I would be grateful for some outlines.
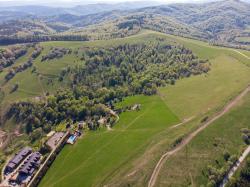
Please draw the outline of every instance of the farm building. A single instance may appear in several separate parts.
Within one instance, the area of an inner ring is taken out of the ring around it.
[[[65,134],[64,132],[57,132],[52,135],[54,136],[51,136],[49,140],[48,140],[46,144],[52,149],[55,149],[58,143]]]

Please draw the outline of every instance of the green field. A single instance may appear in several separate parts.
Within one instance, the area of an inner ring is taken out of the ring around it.
[[[212,65],[211,70],[207,75],[196,76],[178,81],[175,86],[171,86],[164,88],[160,88],[159,92],[163,97],[166,102],[169,106],[179,117],[183,119],[197,116],[203,114],[212,110],[218,107],[223,103],[226,103],[232,95],[236,95],[238,91],[247,86],[250,81],[249,77],[250,69],[245,66],[244,64],[240,63],[235,59],[226,55],[222,54],[216,58],[211,60]]]
[[[240,104],[227,114],[212,124],[192,140],[183,150],[171,157],[169,159],[164,165],[159,176],[159,180],[156,186],[190,186],[188,185],[197,186],[207,184],[208,180],[206,176],[207,172],[207,165],[213,165],[219,168],[221,168],[225,162],[223,158],[223,152],[228,151],[232,155],[240,155],[243,149],[247,147],[243,140],[241,130],[243,128],[250,128],[250,123],[249,125],[250,117],[250,94],[248,94],[243,100]]]
[[[112,131],[89,132],[73,146],[67,146],[64,148],[43,179],[40,186],[102,186],[107,183],[113,186],[120,185],[145,186],[153,169],[155,164],[162,153],[171,148],[174,142],[179,138],[191,131],[199,125],[199,121],[206,115],[210,115],[219,109],[248,85],[250,81],[250,68],[244,64],[250,63],[247,58],[231,49],[210,46],[202,42],[163,34],[149,31],[145,31],[137,35],[126,38],[106,41],[86,42],[53,42],[43,43],[44,46],[65,45],[73,47],[88,46],[105,46],[128,42],[130,43],[153,40],[157,37],[164,37],[170,42],[179,43],[193,50],[195,54],[202,58],[211,60],[211,71],[206,75],[197,76],[177,81],[176,85],[159,89],[158,95],[150,97],[141,96],[131,97],[122,102],[121,105],[129,103],[138,103],[142,104],[142,110],[138,112],[127,112],[122,114],[119,122]],[[183,120],[194,116],[194,119],[186,125],[171,129],[170,126],[179,122],[178,118]]]
[[[250,37],[236,37],[235,40],[239,42],[250,42]]]
[[[164,103],[159,96],[154,96],[150,97],[144,96],[136,96],[125,99],[124,104],[131,104],[140,103],[143,108],[139,111],[124,112],[120,117],[120,120],[113,130],[111,131],[89,132],[73,146],[66,146],[60,154],[42,181],[41,186],[87,186],[96,185],[101,182],[110,174],[115,170],[119,169],[119,167],[127,163],[127,161],[143,151],[152,138],[163,130],[178,122],[178,118],[174,115]]]
[[[239,50],[244,56],[233,49],[211,46],[203,42],[169,35],[147,30],[143,30],[139,34],[125,38],[103,41],[73,42],[46,42],[39,44],[44,47],[42,54],[35,60],[33,66],[36,67],[36,73],[32,72],[32,67],[18,74],[6,84],[3,79],[9,68],[6,68],[0,75],[0,82],[4,96],[1,105],[5,107],[11,102],[23,99],[32,99],[37,96],[41,96],[47,92],[54,93],[57,89],[67,87],[67,79],[62,82],[58,82],[58,75],[63,68],[81,63],[78,57],[72,55],[66,55],[62,58],[45,62],[41,62],[41,57],[48,52],[51,47],[69,47],[73,50],[84,46],[99,47],[112,46],[126,43],[155,42],[156,38],[165,38],[167,42],[180,44],[191,49],[198,56],[203,59],[209,59],[211,66],[211,71],[205,75],[193,76],[186,79],[178,80],[175,85],[159,88],[157,95],[149,97],[143,96],[137,96],[126,98],[120,105],[125,105],[137,103],[142,104],[142,110],[138,112],[126,112],[120,115],[120,120],[111,132],[103,129],[97,132],[88,132],[74,145],[65,147],[55,161],[42,181],[40,186],[102,186],[105,184],[126,186],[129,184],[135,186],[145,186],[156,163],[162,154],[171,148],[176,140],[181,137],[192,131],[200,124],[200,120],[205,116],[212,114],[223,106],[249,84],[250,80],[250,61],[245,55],[250,56],[249,51]],[[188,118],[193,118],[193,120],[185,125],[174,128],[170,127]],[[11,87],[18,82],[19,86],[17,91],[10,94]],[[26,55],[18,60],[15,65],[23,63],[28,59]],[[31,54],[31,49],[27,54]],[[52,83],[48,82],[52,79]]]
[[[61,82],[58,81],[58,74],[63,68],[77,64],[81,63],[78,57],[74,55],[67,55],[60,59],[52,60],[48,62],[41,62],[41,57],[47,53],[51,47],[69,47],[74,50],[74,49],[85,46],[93,46],[91,47],[100,46],[109,46],[116,45],[124,43],[134,43],[150,41],[155,41],[155,38],[158,37],[166,38],[168,42],[173,43],[180,43],[193,50],[195,54],[202,58],[209,59],[213,59],[224,54],[228,56],[233,59],[238,60],[246,64],[250,64],[250,60],[236,52],[231,49],[217,47],[213,47],[203,42],[169,35],[147,30],[143,30],[137,35],[136,35],[121,39],[107,40],[80,42],[48,42],[40,43],[44,48],[42,53],[34,62],[34,67],[36,67],[36,73],[32,73],[32,68],[28,68],[28,69],[22,72],[17,74],[13,79],[6,83],[5,84],[4,77],[9,69],[17,65],[24,63],[28,58],[32,51],[29,50],[28,54],[18,60],[14,65],[10,67],[5,69],[0,75],[0,83],[5,96],[2,102],[3,106],[10,102],[22,99],[32,98],[43,95],[43,92],[54,92],[58,88],[67,86],[67,81]],[[14,84],[19,83],[19,88],[16,92],[11,94],[9,93]],[[244,54],[250,56],[250,53],[247,51],[239,50]],[[54,82],[52,84],[48,84],[48,80],[52,80]]]

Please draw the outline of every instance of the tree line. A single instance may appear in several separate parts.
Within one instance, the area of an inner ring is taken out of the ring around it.
[[[47,102],[39,101],[41,102],[19,102],[12,104],[9,111],[5,115],[6,120],[12,118],[19,122],[25,124],[24,128],[28,134],[35,132],[40,128],[39,132],[47,132],[54,126],[64,121],[77,121],[84,120],[88,122],[89,129],[94,130],[99,128],[98,120],[105,117],[111,126],[115,120],[110,114],[106,106],[113,107],[115,102],[121,101],[126,96],[138,94],[152,95],[157,92],[157,87],[174,84],[176,80],[193,75],[209,72],[209,64],[207,60],[202,60],[193,54],[191,50],[187,49],[182,46],[166,44],[165,41],[159,39],[157,42],[150,42],[135,44],[125,44],[103,48],[94,48],[80,47],[72,53],[80,58],[83,64],[65,68],[60,74],[59,81],[69,80],[70,84],[70,89],[59,90],[56,94],[47,96]],[[45,61],[42,63],[49,63]]]
[[[28,47],[26,46],[21,45],[19,46],[13,46],[9,48],[4,49],[0,49],[0,71],[1,71],[5,68],[10,66],[14,64],[17,59],[23,56],[27,53]]]
[[[34,49],[34,50],[31,55],[29,59],[25,62],[17,66],[12,67],[5,76],[5,81],[9,81],[10,79],[14,78],[14,77],[17,73],[25,71],[27,69],[33,65],[33,60],[37,58],[41,53],[43,49],[40,45],[36,44],[30,44],[25,46],[25,50],[25,52],[26,50],[25,55],[29,47],[33,47]],[[24,49],[20,49],[23,50],[24,50]],[[16,90],[15,88],[14,90]]]
[[[89,40],[88,36],[84,35],[75,35],[77,34],[72,35],[62,34],[64,35],[57,34],[59,35],[36,35],[18,36],[4,36],[0,37],[0,44],[3,45],[8,45],[22,43],[31,43],[38,42],[55,41],[87,41]]]

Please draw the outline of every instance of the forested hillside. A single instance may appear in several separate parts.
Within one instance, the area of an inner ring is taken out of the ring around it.
[[[74,13],[74,8],[69,12],[58,13],[57,15],[33,16],[31,21],[28,15],[26,19],[19,20],[15,16],[9,21],[1,22],[0,39],[0,43],[19,43],[31,41],[66,40],[87,40],[106,39],[122,37],[137,33],[139,29],[147,28],[165,33],[194,38],[201,40],[205,40],[215,45],[224,45],[234,47],[249,48],[249,40],[250,34],[249,30],[250,24],[250,4],[236,0],[226,0],[222,1],[201,4],[179,4],[165,5],[128,10],[116,11],[118,10],[106,11],[101,11],[94,14],[91,13],[83,15]],[[76,8],[79,11],[81,7]],[[62,36],[67,35],[66,38]],[[9,26],[14,25],[14,27]]]
[[[49,96],[47,101],[39,103],[35,102],[22,102],[14,103],[6,114],[6,120],[14,118],[17,123],[21,123],[25,125],[23,128],[26,133],[37,133],[37,129],[42,129],[47,133],[52,126],[57,125],[66,120],[86,120],[90,122],[89,129],[97,129],[98,125],[97,121],[99,116],[105,116],[110,117],[108,111],[104,105],[112,105],[116,102],[127,96],[138,94],[153,95],[157,93],[157,87],[175,84],[176,80],[208,72],[210,68],[207,61],[198,59],[190,50],[178,45],[173,45],[167,44],[163,39],[158,38],[156,42],[145,43],[129,45],[129,44],[114,46],[111,48],[80,48],[73,51],[65,48],[53,48],[45,55],[41,57],[41,63],[54,63],[50,61],[56,58],[63,58],[63,56],[71,53],[81,58],[81,65],[72,66],[62,70],[58,79],[60,83],[66,79],[70,79],[68,87],[72,89],[63,90],[58,90],[56,94]],[[111,118],[110,124],[114,125]]]
[[[62,187],[81,186],[144,186],[152,187],[159,186],[205,186],[214,187],[223,186],[229,175],[230,181],[229,186],[247,186],[249,182],[249,160],[237,167],[246,152],[250,153],[249,107],[250,99],[250,4],[246,1],[233,0],[209,1],[201,3],[182,3],[161,5],[153,2],[132,2],[113,4],[96,4],[65,7],[50,7],[37,5],[0,7],[0,170],[0,186],[58,186]],[[235,173],[234,166],[242,170]],[[235,176],[230,178],[231,170]],[[23,153],[24,146],[27,151]],[[18,163],[13,162],[18,159]]]

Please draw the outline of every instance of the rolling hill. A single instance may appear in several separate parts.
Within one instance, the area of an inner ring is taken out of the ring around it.
[[[111,11],[89,12],[84,15],[77,13],[77,11],[73,9],[69,12],[55,11],[59,14],[42,16],[38,14],[35,17],[31,14],[33,22],[38,22],[38,24],[44,24],[62,35],[64,34],[63,32],[79,33],[79,30],[86,34],[87,37],[95,31],[94,27],[100,28],[100,24],[104,26],[109,25],[114,28],[117,27],[118,23],[123,22],[123,29],[131,30],[134,27],[140,27],[140,29],[148,29],[148,28],[165,33],[205,40],[215,45],[225,45],[235,47],[249,48],[249,40],[244,38],[249,38],[250,16],[250,4],[248,3],[236,0],[225,0],[223,1],[211,2],[203,4],[177,4],[165,5],[142,8],[138,8],[138,6],[134,6],[135,9],[127,9],[125,8],[118,11],[115,8]],[[1,26],[8,34],[8,22],[3,24]],[[23,26],[23,30],[26,30],[28,35],[32,27],[27,27]],[[92,33],[88,33],[86,28],[91,26],[92,30]],[[112,33],[116,33],[117,29],[112,30],[114,31],[108,30]],[[81,7],[78,7],[79,10],[85,10]],[[50,35],[52,33],[48,32],[44,34]],[[13,19],[17,19],[14,14]],[[12,31],[9,36],[13,36]],[[14,11],[15,15],[19,13]],[[19,20],[17,23],[23,22]],[[30,34],[30,38],[34,35]],[[122,34],[126,36],[126,33]],[[93,39],[93,36],[89,38]]]
[[[84,5],[69,8],[38,6],[29,6],[0,8],[0,69],[0,129],[8,134],[0,147],[0,169],[4,166],[11,156],[23,147],[29,146],[43,155],[42,163],[51,155],[56,156],[41,170],[34,182],[42,187],[95,186],[205,186],[218,187],[228,172],[236,163],[243,151],[249,146],[250,138],[249,116],[250,90],[250,5],[247,1],[229,0],[215,2],[160,5],[147,2],[140,4],[134,2],[115,4],[111,6],[106,4]],[[82,134],[73,145],[61,144],[55,155],[46,144],[52,131],[64,132],[68,135]],[[237,175],[237,179],[247,183],[248,177],[241,178]],[[245,169],[241,172],[248,175]]]
[[[153,97],[147,97],[141,96],[129,97],[117,105],[124,106],[142,102],[143,109],[138,112],[129,111],[122,114],[119,123],[110,131],[101,131],[97,133],[89,133],[73,147],[67,146],[58,157],[42,181],[40,186],[67,186],[73,184],[77,186],[82,184],[100,186],[106,185],[115,186],[133,185],[138,186],[146,186],[154,166],[163,152],[170,149],[174,146],[176,141],[195,129],[199,126],[202,119],[207,116],[211,116],[223,106],[229,100],[248,85],[249,81],[249,67],[244,64],[250,64],[248,59],[232,50],[227,48],[212,47],[205,43],[189,39],[185,39],[150,31],[141,34],[118,40],[105,45],[114,45],[126,42],[136,42],[150,40],[154,38],[162,37],[167,39],[167,41],[176,42],[185,46],[191,49],[201,58],[207,58],[211,60],[211,71],[206,75],[196,76],[181,80],[173,86],[160,88],[157,95]],[[98,42],[88,42],[88,45],[92,45],[97,46],[106,43]],[[186,125],[174,127],[182,121]],[[245,145],[238,138],[236,144]],[[216,125],[213,129],[220,131]],[[92,141],[96,141],[94,145],[89,144]],[[168,114],[168,109],[174,113]],[[57,43],[57,45],[65,45],[62,43]],[[232,131],[226,131],[229,135]],[[242,150],[237,148],[236,152]],[[185,175],[179,173],[180,177]],[[238,128],[236,123],[234,128]],[[163,111],[165,115],[161,115]]]

